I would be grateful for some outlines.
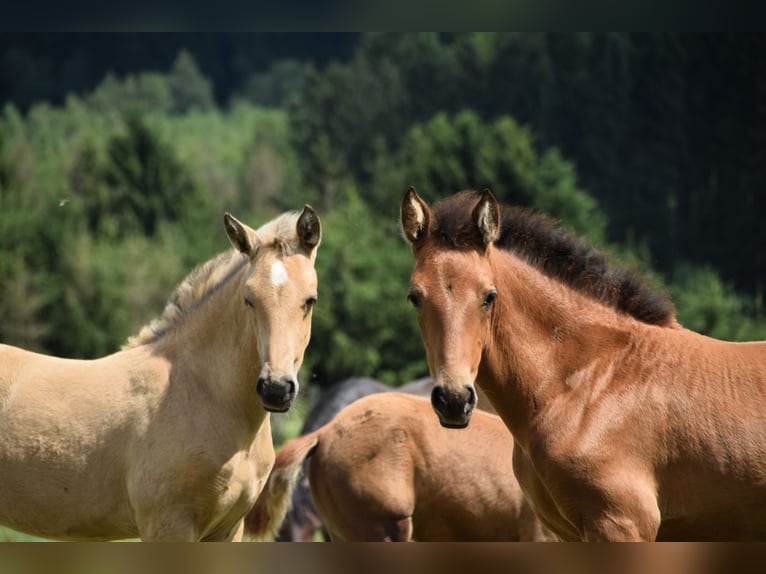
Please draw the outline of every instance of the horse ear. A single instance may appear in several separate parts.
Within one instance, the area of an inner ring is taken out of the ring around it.
[[[485,247],[489,246],[492,243],[499,237],[500,225],[500,205],[490,189],[486,188],[483,191],[482,196],[472,213],[472,218],[478,229]]]
[[[409,243],[413,245],[415,244],[429,233],[430,229],[431,215],[429,207],[425,202],[416,192],[414,187],[410,185],[403,199],[401,207],[400,218],[401,226],[403,234]]]
[[[242,253],[252,258],[256,253],[259,243],[257,234],[250,228],[238,220],[227,211],[224,215],[224,227],[232,245]]]
[[[296,230],[302,244],[309,250],[315,249],[319,244],[321,240],[321,224],[318,216],[311,206],[306,203],[298,220]]]

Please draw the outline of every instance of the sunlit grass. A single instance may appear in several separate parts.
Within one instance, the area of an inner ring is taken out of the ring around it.
[[[15,531],[9,528],[0,527],[0,542],[47,542],[51,540],[42,538]]]

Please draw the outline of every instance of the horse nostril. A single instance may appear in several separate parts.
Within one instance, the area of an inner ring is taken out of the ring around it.
[[[468,396],[466,400],[465,412],[467,413],[471,411],[475,406],[477,402],[477,398],[476,395],[475,390],[471,385],[466,385],[466,389]]]
[[[291,379],[284,380],[284,382],[286,389],[286,397],[295,397],[297,389],[297,385],[295,381]]]
[[[431,396],[431,403],[439,418],[439,421],[443,427],[450,428],[463,428],[467,425],[474,407],[476,399],[471,390],[467,394],[464,392],[453,392],[440,386],[436,386],[432,389]]]
[[[259,395],[263,395],[267,381],[264,377],[259,377],[256,384],[256,391]]]
[[[432,390],[431,397],[431,402],[433,407],[438,410],[446,405],[446,401],[444,389],[436,385]]]

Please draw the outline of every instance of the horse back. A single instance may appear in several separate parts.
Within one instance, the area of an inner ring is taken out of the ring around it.
[[[357,401],[342,411],[324,428],[310,465],[310,483],[315,500],[331,531],[343,539],[364,539],[363,531],[373,540],[383,524],[395,525],[405,518],[412,517],[414,540],[513,540],[522,536],[521,531],[531,523],[539,524],[531,513],[513,473],[512,460],[513,438],[497,416],[476,411],[469,427],[458,431],[441,427],[427,399],[395,392],[369,396]]]
[[[136,535],[135,528],[130,526],[130,504],[124,491],[113,489],[125,482],[125,460],[130,454],[136,423],[142,421],[145,404],[136,400],[136,389],[131,387],[130,378],[120,374],[131,361],[115,356],[91,361],[59,358],[0,344],[0,469],[0,522],[36,535],[60,539],[129,537]],[[148,387],[150,377],[145,374],[133,378]],[[49,508],[58,508],[56,515],[50,514]],[[136,353],[131,353],[132,361],[137,361]]]
[[[675,347],[684,360],[674,364],[671,358],[662,381],[666,389],[664,401],[666,407],[663,439],[669,449],[686,450],[686,458],[700,452],[716,466],[738,465],[756,470],[766,482],[766,467],[760,462],[766,460],[766,342],[735,343],[717,340],[688,331],[674,332],[673,338],[684,338]]]

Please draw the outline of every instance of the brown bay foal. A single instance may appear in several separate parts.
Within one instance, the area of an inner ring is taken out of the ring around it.
[[[346,407],[329,423],[319,429],[287,442],[277,454],[275,466],[263,491],[245,522],[246,533],[257,539],[272,537],[277,532],[290,504],[291,494],[300,477],[302,464],[309,457],[309,483],[314,500],[333,541],[368,541],[551,540],[527,502],[515,478],[510,457],[498,456],[497,449],[511,452],[514,440],[498,416],[482,412],[474,413],[471,427],[460,433],[441,427],[435,417],[428,399],[399,392],[385,392],[360,398]]]
[[[682,328],[675,320],[673,305],[635,276],[608,265],[604,257],[539,214],[500,206],[491,192],[461,192],[430,208],[410,187],[401,204],[401,227],[415,258],[408,298],[416,310],[430,370],[436,382],[431,402],[443,426],[460,428],[472,425],[476,400],[475,383],[482,389],[514,436],[513,460],[518,479],[542,521],[562,540],[766,540],[766,342],[733,343],[716,340]],[[511,457],[510,447],[497,443],[496,457]]]
[[[116,353],[93,360],[75,360],[44,355],[0,344],[0,524],[28,533],[61,540],[107,540],[139,537],[146,541],[236,540],[242,536],[243,520],[264,485],[274,461],[269,411],[282,412],[289,408],[298,392],[297,374],[310,337],[312,308],[318,291],[314,263],[321,236],[320,220],[308,205],[300,212],[282,214],[255,231],[226,213],[223,224],[233,248],[198,267],[178,286],[162,314]]]

